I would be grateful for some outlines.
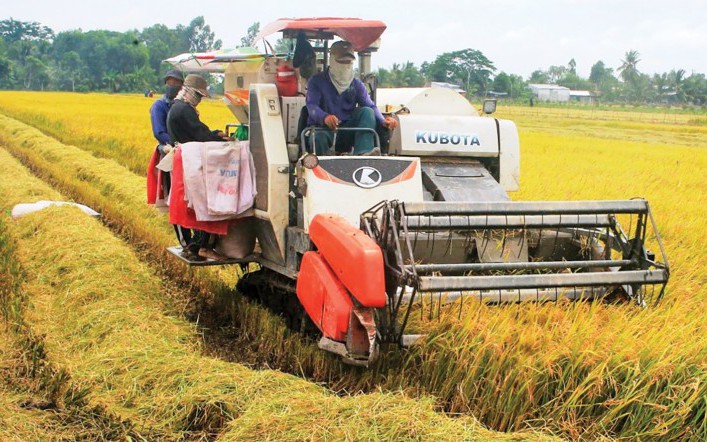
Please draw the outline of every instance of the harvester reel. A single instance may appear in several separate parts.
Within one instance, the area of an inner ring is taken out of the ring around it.
[[[638,305],[645,306],[646,287],[659,288],[658,301],[662,295],[669,276],[667,260],[647,202],[643,200],[624,201],[492,202],[441,202],[405,203],[397,201],[384,201],[361,215],[361,228],[378,243],[383,252],[388,303],[383,320],[379,315],[379,332],[385,342],[402,342],[413,305],[427,302],[430,317],[439,316],[442,306],[460,300],[460,310],[466,297],[490,304],[579,300],[632,301]],[[661,250],[662,262],[645,249],[647,239],[654,240]],[[629,215],[631,224],[628,236],[618,223],[618,216]]]

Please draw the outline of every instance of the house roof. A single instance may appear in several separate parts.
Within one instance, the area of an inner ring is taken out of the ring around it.
[[[529,87],[536,89],[557,90],[569,90],[569,88],[562,86],[550,84],[529,84]]]
[[[586,97],[590,97],[595,95],[590,91],[584,90],[570,90],[570,96]]]

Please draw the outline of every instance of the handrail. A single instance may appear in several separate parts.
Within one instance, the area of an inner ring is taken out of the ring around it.
[[[319,126],[309,126],[302,130],[300,137],[301,152],[307,152],[316,154],[316,139],[315,135],[317,130],[331,130],[327,128]],[[374,129],[368,128],[352,128],[340,127],[335,130],[331,146],[335,148],[337,137],[337,131],[369,131],[373,134],[375,142],[373,148],[381,148],[380,138],[378,134]],[[312,141],[308,147],[306,141],[307,137],[311,137]]]

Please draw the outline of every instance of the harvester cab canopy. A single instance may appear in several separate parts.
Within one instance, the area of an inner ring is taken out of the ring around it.
[[[327,60],[329,41],[338,38],[349,41],[357,52],[371,52],[377,49],[376,43],[387,27],[383,22],[375,20],[365,20],[357,18],[281,18],[267,25],[257,34],[254,40],[254,45],[265,41],[263,53],[252,47],[245,47],[204,52],[193,52],[183,53],[162,61],[184,71],[220,73],[225,72],[229,63],[248,62],[261,62],[270,57],[287,57],[289,54],[275,54],[271,46],[265,39],[273,34],[282,32],[282,38],[295,40],[302,33],[307,40],[322,41],[325,46],[314,49],[323,53],[325,65]]]
[[[321,43],[321,46],[316,46],[312,49],[322,55],[319,60],[318,71],[327,68],[330,41],[338,38],[348,41],[359,56],[359,72],[362,79],[371,72],[370,55],[378,49],[380,38],[386,28],[386,24],[378,20],[366,20],[358,18],[346,18],[324,17],[322,18],[285,18],[279,19],[265,26],[259,34],[254,39],[255,44],[265,40],[270,35],[281,32],[283,38],[295,41],[302,35],[309,41]]]
[[[282,32],[284,38],[296,38],[301,31],[309,40],[331,40],[338,37],[351,43],[354,49],[358,52],[368,49],[382,34],[387,27],[383,22],[376,20],[365,20],[357,18],[282,18],[265,26],[255,38],[255,43],[275,33]]]
[[[273,55],[262,53],[251,47],[243,47],[234,49],[203,52],[197,52],[183,53],[162,61],[168,63],[174,67],[187,72],[195,72],[224,73],[229,63],[240,62],[261,63],[267,58]]]
[[[297,99],[295,112],[288,116],[291,127],[287,127],[287,142],[292,142],[297,136],[296,120],[304,102],[302,97],[306,94],[307,82],[312,75],[327,68],[330,42],[339,38],[350,42],[358,55],[358,68],[361,80],[367,85],[371,97],[375,100],[376,88],[376,79],[371,70],[371,53],[378,50],[378,40],[387,27],[382,21],[356,18],[328,18],[281,18],[265,26],[255,37],[253,43],[263,50],[251,47],[195,53],[183,53],[165,60],[174,67],[187,72],[200,72],[224,74],[224,101],[241,125],[248,122],[250,113],[249,90],[251,84],[277,84],[279,98]],[[310,70],[298,69],[295,42],[301,42],[304,37],[305,43],[316,54]],[[290,48],[278,54],[266,38],[274,34],[291,41]],[[291,83],[288,88],[278,81],[287,76],[284,80]]]

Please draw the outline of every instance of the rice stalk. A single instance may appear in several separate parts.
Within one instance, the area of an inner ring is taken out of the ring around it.
[[[310,382],[275,370],[256,370],[202,355],[201,342],[193,324],[165,314],[160,282],[126,245],[98,222],[72,207],[54,207],[9,223],[8,234],[16,243],[15,255],[25,274],[23,289],[27,296],[24,319],[33,332],[42,336],[44,358],[61,368],[63,375],[56,385],[70,385],[82,396],[71,400],[85,402],[87,406],[102,408],[149,434],[161,434],[168,440],[214,438],[222,435],[231,440],[265,440],[280,436],[287,441],[320,431],[313,422],[335,421],[334,437],[341,435],[348,439],[373,439],[380,435],[393,440],[408,439],[472,440],[482,436],[541,440],[549,437],[532,433],[508,435],[490,432],[471,419],[453,419],[436,411],[433,399],[413,400],[400,393],[374,393],[341,398]],[[285,403],[300,412],[265,418],[281,426],[282,432],[243,433],[241,427],[262,425],[261,407]],[[40,191],[47,186],[25,173],[24,187]],[[0,152],[0,163],[4,170],[19,169],[18,164]],[[4,181],[0,183],[0,200],[10,202],[15,198]],[[361,426],[352,416],[368,417],[371,425]],[[14,187],[22,180],[21,173],[14,173]],[[65,394],[60,406],[70,405]]]
[[[662,123],[595,125],[585,132],[577,129],[593,119],[567,117],[565,122],[540,114],[519,120],[524,162],[523,190],[514,199],[618,199],[639,195],[650,199],[673,269],[667,300],[661,306],[644,311],[612,306],[527,306],[496,309],[476,306],[460,320],[448,318],[437,326],[425,343],[406,355],[390,355],[376,370],[360,373],[340,368],[335,361],[309,353],[265,312],[234,300],[226,300],[239,336],[248,337],[242,345],[255,360],[307,375],[351,391],[376,385],[391,390],[402,388],[413,394],[434,394],[450,411],[472,413],[487,425],[502,429],[523,428],[531,424],[549,425],[571,437],[594,437],[598,434],[671,440],[706,439],[704,394],[706,349],[703,313],[707,304],[707,277],[703,239],[707,226],[703,211],[707,196],[701,178],[707,167],[704,133],[677,122],[678,128]],[[72,148],[61,145],[34,155],[31,148],[17,147],[34,136],[28,132],[17,140],[18,128],[7,131],[6,142],[24,161],[84,199],[90,193],[72,176],[52,168],[51,161]],[[148,216],[139,203],[118,208],[108,215],[122,228],[134,230]],[[141,243],[161,254],[159,239],[166,229],[155,225],[132,237],[135,243]],[[105,183],[110,175],[107,170],[93,176],[82,171],[76,175]],[[128,174],[105,190],[110,195],[129,181]],[[142,194],[142,183],[122,197],[126,200]],[[96,198],[102,208],[114,205],[109,199]],[[65,173],[80,167],[63,160]],[[91,165],[92,157],[70,154]],[[641,385],[644,391],[633,390],[632,385]]]

